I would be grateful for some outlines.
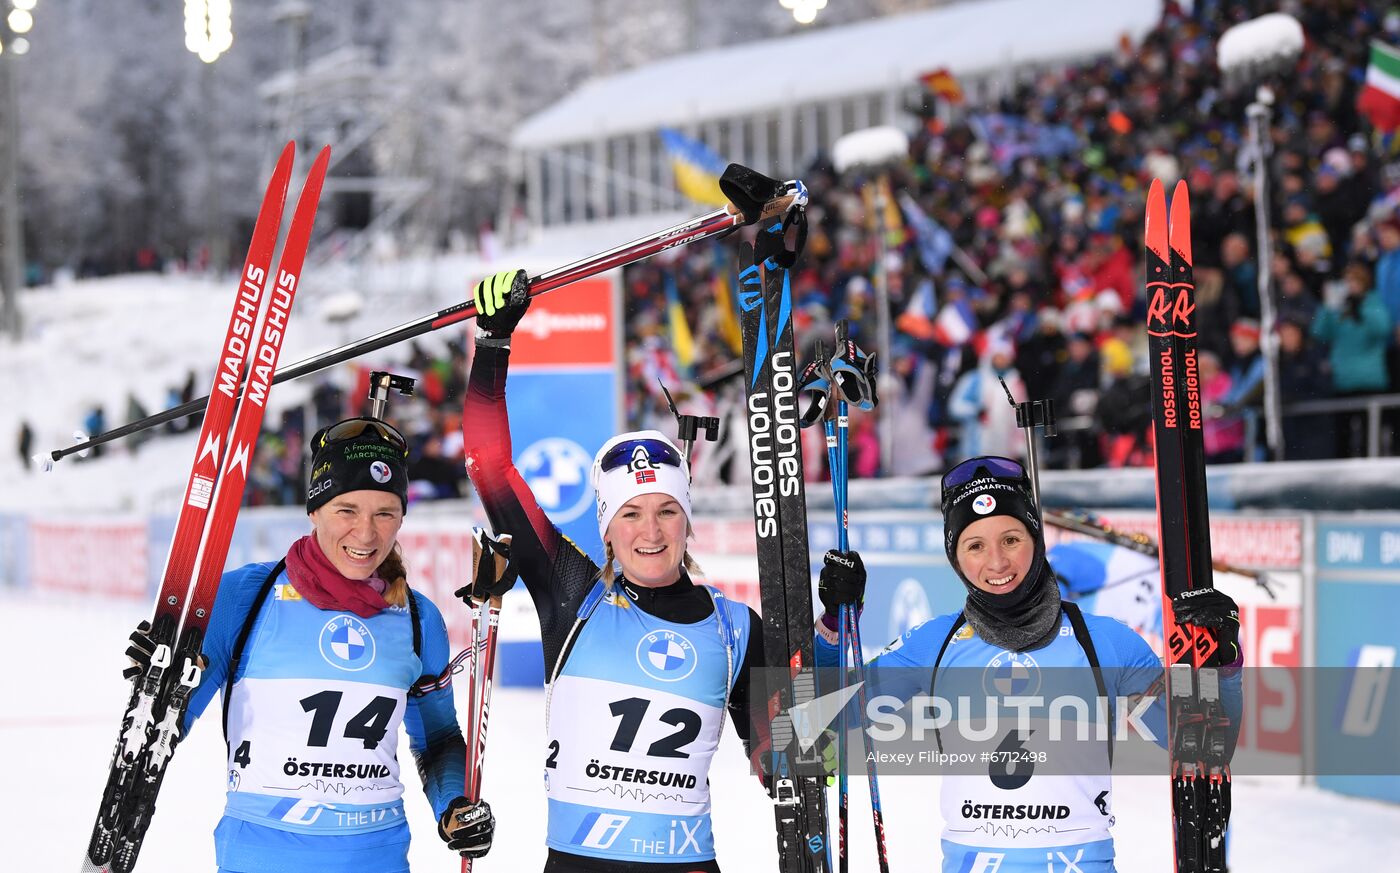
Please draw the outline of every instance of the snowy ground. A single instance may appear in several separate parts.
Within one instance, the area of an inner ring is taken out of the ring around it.
[[[75,868],[99,795],[127,687],[118,677],[125,633],[147,610],[146,605],[44,597],[3,591],[0,598],[0,745],[11,750],[0,814],[5,870],[46,871]],[[1375,859],[1400,856],[1400,808],[1297,787],[1295,780],[1236,783],[1231,869],[1236,873],[1377,869]],[[495,850],[475,868],[485,873],[542,868],[545,803],[540,777],[543,693],[530,690],[498,689],[493,699],[485,789],[499,822]],[[217,716],[200,721],[174,760],[140,866],[142,873],[214,870],[212,831],[222,809],[224,752]],[[730,872],[776,869],[770,806],[749,774],[738,742],[728,734],[712,771],[719,861]],[[939,819],[933,778],[889,778],[881,782],[892,871],[936,871]],[[1125,873],[1168,871],[1167,790],[1158,778],[1139,777],[1115,781],[1119,869]],[[455,862],[438,841],[428,807],[409,765],[407,802],[415,839],[410,858],[416,871],[457,869]],[[853,871],[875,870],[866,793],[859,782],[852,789]],[[399,760],[411,761],[405,744]]]

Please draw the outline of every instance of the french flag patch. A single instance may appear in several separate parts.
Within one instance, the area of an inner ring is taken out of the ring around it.
[[[656,483],[656,474],[654,470],[647,469],[635,471],[636,484]]]

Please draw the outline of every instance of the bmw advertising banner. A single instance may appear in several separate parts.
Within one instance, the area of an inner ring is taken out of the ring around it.
[[[1316,527],[1316,679],[1317,784],[1324,788],[1357,796],[1400,803],[1400,675],[1396,669],[1400,648],[1400,516],[1320,516]]]
[[[601,564],[602,552],[589,476],[594,451],[623,428],[620,295],[615,272],[585,280],[532,299],[529,311],[513,334],[507,401],[515,465],[552,522],[579,547]]]

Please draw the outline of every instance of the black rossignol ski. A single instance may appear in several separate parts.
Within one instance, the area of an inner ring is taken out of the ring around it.
[[[1230,811],[1229,770],[1226,755],[1226,726],[1219,690],[1219,648],[1212,632],[1174,623],[1171,597],[1192,590],[1213,587],[1213,579],[1202,427],[1203,408],[1198,367],[1189,196],[1184,180],[1177,183],[1170,206],[1170,223],[1164,189],[1157,179],[1149,189],[1145,220],[1146,275],[1149,304],[1147,320],[1153,384],[1153,424],[1163,606],[1164,659],[1167,665],[1168,712],[1175,858],[1178,873],[1222,873],[1225,869],[1225,835]]]
[[[769,788],[774,802],[780,873],[827,873],[831,868],[827,832],[825,779],[815,745],[802,754],[795,743],[791,708],[814,700],[813,623],[803,472],[797,409],[797,365],[793,336],[791,291],[787,269],[763,253],[771,249],[781,252],[785,221],[760,229],[759,254],[755,256],[748,245],[741,246],[739,287],[754,509],[767,677],[779,687],[768,688],[772,749]]]
[[[268,282],[290,178],[294,146],[290,142],[282,153],[266,192],[241,277],[238,295],[219,357],[207,412],[153,614],[151,636],[156,645],[148,669],[136,677],[92,835],[84,855],[82,871],[127,873],[134,868],[168,763],[179,740],[185,708],[202,675],[202,644],[233,532],[258,434],[313,226],[330,152],[324,148],[313,164],[297,203],[275,280]],[[265,288],[270,299],[260,318]]]

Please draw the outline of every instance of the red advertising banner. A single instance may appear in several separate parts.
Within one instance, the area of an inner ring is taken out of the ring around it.
[[[1246,690],[1244,730],[1240,745],[1261,751],[1295,755],[1301,754],[1302,689],[1300,611],[1297,605],[1241,605],[1242,644],[1245,650],[1245,663],[1253,674]]]
[[[114,522],[63,522],[35,520],[28,525],[29,581],[35,590],[56,590],[98,594],[135,599],[148,597],[148,537],[146,521]]]
[[[582,365],[612,366],[616,363],[614,332],[613,276],[606,275],[586,279],[532,299],[529,310],[516,329],[512,338],[511,367]]]
[[[1212,555],[1215,560],[1251,569],[1266,570],[1298,570],[1302,563],[1302,520],[1298,517],[1252,517],[1225,516],[1215,513],[1210,520]],[[1156,515],[1149,513],[1107,513],[1099,516],[1104,523],[1125,533],[1144,533],[1156,540],[1158,534]],[[1063,540],[1087,538],[1083,535],[1063,530],[1052,525],[1047,527],[1048,546]]]
[[[471,582],[472,534],[469,525],[459,530],[437,531],[400,531],[398,541],[404,553],[411,587],[425,595],[440,609],[448,628],[450,641],[455,649],[465,644],[469,623],[467,606],[455,597],[453,592]]]

